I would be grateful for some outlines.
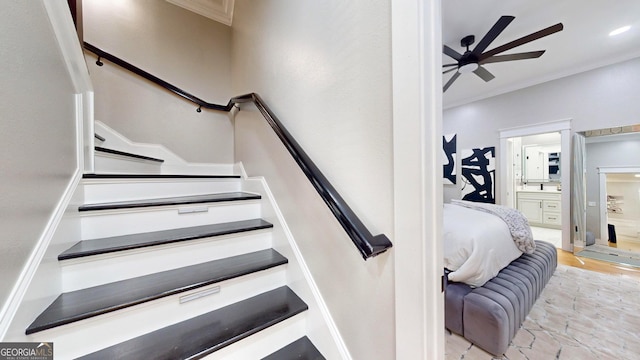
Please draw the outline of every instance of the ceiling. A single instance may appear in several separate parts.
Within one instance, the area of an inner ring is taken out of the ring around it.
[[[496,77],[489,82],[485,82],[473,73],[461,75],[443,95],[444,108],[448,108],[566,76],[640,56],[640,0],[587,1],[583,0],[443,0],[442,4],[443,20],[443,43],[462,54],[465,50],[460,44],[460,39],[468,35],[475,35],[476,41],[471,50],[502,15],[513,15],[516,19],[489,45],[488,50],[560,22],[564,24],[564,30],[502,53],[506,54],[540,50],[547,50],[540,58],[488,64],[483,65]],[[631,29],[626,33],[613,37],[608,36],[609,32],[625,25],[631,25]],[[443,64],[456,62],[450,57],[443,55]],[[443,85],[452,76],[452,72],[443,76]]]

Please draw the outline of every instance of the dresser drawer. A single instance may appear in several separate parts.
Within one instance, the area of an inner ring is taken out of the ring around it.
[[[544,213],[543,216],[543,222],[544,224],[553,225],[561,225],[561,217],[560,213]]]
[[[560,201],[552,200],[543,200],[543,205],[542,203],[543,211],[548,212],[546,211],[551,212],[555,211],[560,212],[561,208],[561,204]]]

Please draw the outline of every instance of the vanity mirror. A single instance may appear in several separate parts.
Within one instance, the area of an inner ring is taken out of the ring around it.
[[[544,134],[522,137],[521,149],[522,167],[522,183],[561,182],[560,163],[560,157],[561,139],[559,133],[548,133]]]

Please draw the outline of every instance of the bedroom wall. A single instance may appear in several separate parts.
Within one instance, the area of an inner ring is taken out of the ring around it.
[[[165,1],[151,0],[121,1],[83,0],[84,40],[208,102],[226,104],[233,95],[231,91],[231,28]],[[87,62],[95,90],[95,117],[133,141],[147,143],[156,143],[164,145],[189,162],[233,163],[233,127],[227,113],[207,110],[197,113],[195,105],[119,67],[104,61],[105,65],[99,68],[95,63],[96,56],[87,52]]]
[[[587,231],[591,231],[597,238],[600,238],[600,188],[598,167],[623,167],[627,166],[640,167],[640,136],[636,135],[620,135],[618,136],[609,136],[610,141],[604,142],[586,143],[585,147],[586,157],[586,196],[587,204],[592,201],[596,206],[587,206],[587,212],[586,219]]]
[[[516,91],[456,107],[445,109],[443,116],[443,134],[457,133],[458,155],[461,149],[496,146],[496,200],[500,203],[500,163],[499,159],[502,154],[499,144],[499,131],[516,127],[568,119],[572,120],[572,132],[604,128],[619,125],[631,125],[639,122],[637,115],[640,111],[640,102],[636,96],[640,91],[640,57],[631,60],[573,75]],[[460,198],[460,180],[457,185],[444,185],[444,202]]]

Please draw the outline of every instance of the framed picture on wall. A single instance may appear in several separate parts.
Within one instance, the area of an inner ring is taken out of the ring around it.
[[[461,151],[461,192],[463,200],[488,203],[495,203],[495,147],[467,149]]]
[[[443,184],[456,184],[456,169],[457,165],[456,161],[457,149],[457,134],[447,134],[443,136]]]

